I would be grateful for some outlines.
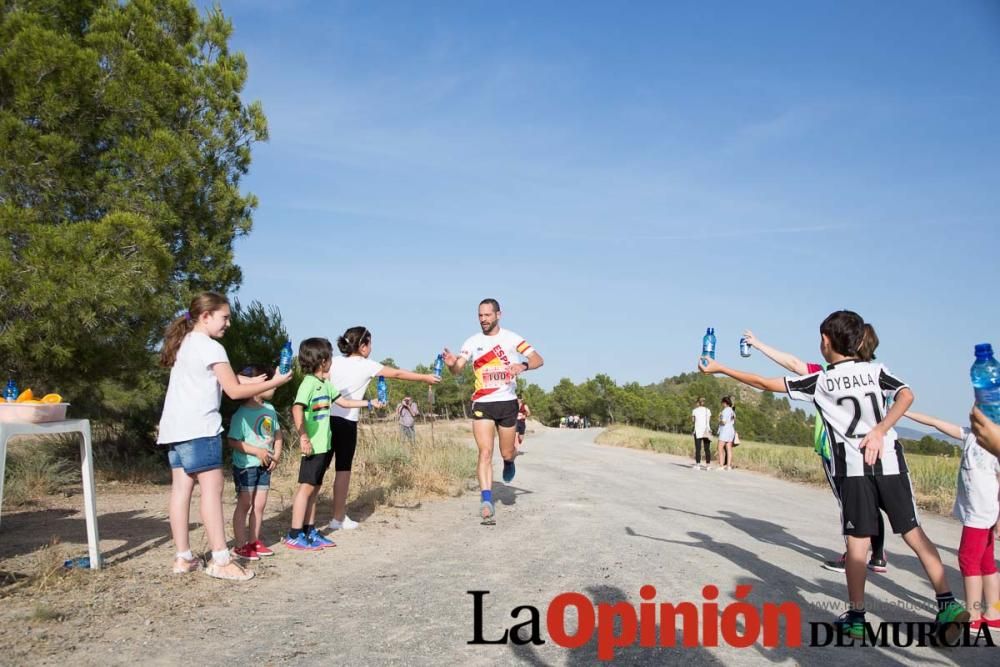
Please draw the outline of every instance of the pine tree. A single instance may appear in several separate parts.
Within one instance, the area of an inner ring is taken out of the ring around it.
[[[123,418],[156,409],[162,392],[163,374],[155,368],[154,352],[167,321],[185,307],[192,294],[205,289],[227,292],[238,286],[242,275],[233,260],[233,241],[250,231],[256,198],[240,191],[240,179],[249,169],[251,145],[268,137],[261,105],[243,103],[240,96],[247,74],[246,59],[226,46],[233,27],[217,8],[201,16],[190,0],[18,0],[4,3],[0,12],[0,372],[10,369],[23,385],[62,393],[74,403],[76,415]]]

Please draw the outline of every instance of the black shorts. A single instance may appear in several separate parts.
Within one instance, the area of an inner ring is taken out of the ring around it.
[[[512,399],[507,401],[487,402],[473,402],[471,407],[472,415],[474,420],[492,420],[498,427],[509,428],[516,426],[519,405],[517,399]]]
[[[351,471],[356,448],[358,423],[341,417],[333,416],[331,420],[332,447],[334,454],[334,463],[335,471]]]
[[[904,472],[897,475],[849,477],[835,477],[836,490],[841,504],[842,526],[844,535],[859,537],[873,536],[878,534],[878,511],[884,511],[895,534],[903,534],[920,525],[908,474]]]
[[[516,427],[516,432],[523,436],[526,431],[526,420],[517,420]]]
[[[326,472],[330,466],[334,455],[332,451],[301,457],[298,479],[298,483],[308,484],[314,486],[321,486]]]

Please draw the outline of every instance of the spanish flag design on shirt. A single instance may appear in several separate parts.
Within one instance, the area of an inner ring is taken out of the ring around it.
[[[480,334],[471,337],[462,346],[460,355],[472,363],[475,380],[475,389],[471,399],[474,402],[496,402],[516,399],[516,383],[511,380],[510,365],[524,362],[528,356],[534,354],[533,347],[517,334],[508,330],[501,329],[498,334],[491,336]]]

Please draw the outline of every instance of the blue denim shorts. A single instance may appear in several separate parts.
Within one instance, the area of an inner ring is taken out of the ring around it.
[[[186,474],[193,474],[222,467],[222,442],[221,435],[198,438],[188,441],[168,444],[168,460],[171,468],[182,468]]]
[[[233,466],[233,478],[237,494],[241,492],[253,492],[256,490],[267,490],[269,487],[271,472],[262,467],[240,468]]]

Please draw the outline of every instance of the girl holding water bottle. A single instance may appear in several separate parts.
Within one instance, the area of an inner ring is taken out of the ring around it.
[[[358,326],[347,329],[337,340],[337,347],[343,356],[334,358],[330,370],[329,381],[341,395],[349,399],[362,399],[371,379],[378,376],[403,380],[423,382],[432,385],[439,383],[441,379],[432,374],[420,374],[405,370],[389,367],[369,359],[372,349],[372,335],[367,327]],[[345,514],[352,467],[357,441],[357,426],[360,412],[358,408],[347,409],[334,405],[331,410],[331,428],[335,470],[332,509],[333,517],[328,526],[332,530],[357,528],[358,523]]]
[[[230,326],[230,308],[225,296],[212,292],[205,292],[194,298],[186,312],[171,323],[166,330],[160,361],[164,367],[170,368],[170,376],[156,444],[166,447],[172,476],[169,517],[172,535],[176,549],[173,572],[179,574],[196,571],[201,565],[190,549],[189,526],[190,504],[195,483],[201,486],[200,512],[212,553],[212,559],[205,569],[206,574],[216,578],[240,581],[250,580],[255,574],[232,561],[226,545],[222,498],[223,488],[222,457],[222,419],[219,411],[222,391],[234,400],[244,400],[284,384],[291,379],[291,373],[277,374],[269,380],[260,377],[239,381],[230,365],[226,351],[218,341]]]

